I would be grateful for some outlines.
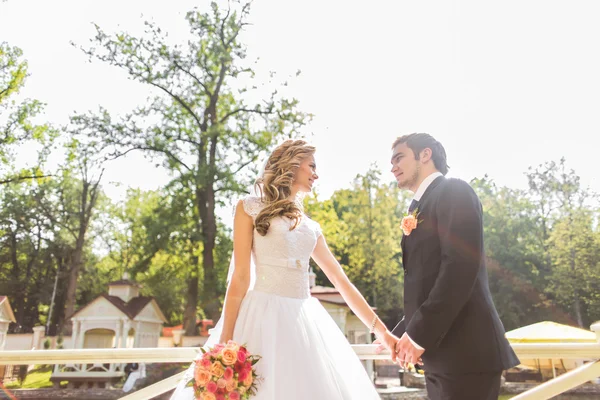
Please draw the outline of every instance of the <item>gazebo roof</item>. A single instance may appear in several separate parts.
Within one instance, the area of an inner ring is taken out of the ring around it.
[[[547,343],[551,342],[556,343],[560,342],[565,343],[595,343],[597,340],[595,332],[580,328],[549,321],[544,321],[506,332],[506,338],[513,343]]]
[[[138,313],[141,312],[144,307],[153,300],[153,297],[147,296],[140,296],[132,298],[129,302],[125,302],[119,297],[106,294],[100,295],[105,298],[119,309],[124,313],[131,319],[135,318]]]
[[[5,308],[7,316],[11,322],[16,322],[13,311],[8,300],[7,296],[0,296],[0,306]]]
[[[107,285],[112,286],[131,286],[140,287],[142,286],[137,283],[128,279],[121,279],[119,280],[108,283],[110,284]]]
[[[129,318],[133,320],[148,304],[152,302],[156,303],[153,297],[149,296],[140,296],[132,298],[129,302],[123,301],[120,297],[108,295],[109,294],[104,293],[91,302],[77,310],[70,316],[66,319],[70,319],[74,317],[79,313],[89,307],[99,299],[104,298]],[[164,321],[166,321],[166,317],[162,313],[158,306],[156,305],[160,318]]]

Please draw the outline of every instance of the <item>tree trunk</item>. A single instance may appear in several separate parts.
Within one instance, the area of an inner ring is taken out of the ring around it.
[[[66,295],[64,286],[59,285],[55,294],[55,302],[54,311],[51,319],[48,336],[53,336],[61,333],[66,334],[70,333],[70,328],[65,330],[65,307]],[[66,278],[67,272],[65,266],[65,255],[63,254],[56,257],[58,278],[59,282],[63,282]]]
[[[217,279],[214,262],[214,253],[217,230],[215,211],[215,195],[214,186],[216,158],[216,148],[218,140],[218,134],[211,137],[207,169],[207,174],[206,185],[200,193],[199,202],[199,210],[201,218],[202,235],[203,243],[203,267],[204,273],[202,297],[202,306],[208,318],[216,322],[220,315],[219,310],[220,302],[217,293]],[[216,110],[213,110],[212,115],[216,115]]]
[[[10,240],[10,246],[12,269],[13,293],[14,302],[15,316],[17,325],[14,333],[18,333],[22,332],[22,327],[24,300],[23,290],[25,286],[20,279],[20,268],[18,254],[18,248],[17,233],[9,230]]]
[[[188,280],[188,284],[183,323],[183,328],[185,331],[185,336],[197,336],[196,326],[197,312],[199,279],[198,278],[198,263],[199,261],[197,256],[192,256],[192,263],[194,268]]]
[[[93,210],[95,206],[98,194],[98,187],[101,178],[93,185],[85,179],[83,182],[81,196],[81,203],[79,211],[79,223],[75,245],[72,253],[69,271],[68,283],[65,308],[65,318],[70,318],[75,311],[77,284],[79,273],[83,265],[83,257],[86,233],[91,219]]]
[[[574,308],[576,320],[578,324],[581,328],[585,328],[583,321],[581,307],[581,301],[580,297],[578,293],[575,294],[574,303]]]
[[[82,249],[75,248],[73,251],[70,268],[68,268],[68,281],[66,297],[65,312],[65,318],[70,318],[75,310],[76,298],[77,284],[79,272],[82,264]]]

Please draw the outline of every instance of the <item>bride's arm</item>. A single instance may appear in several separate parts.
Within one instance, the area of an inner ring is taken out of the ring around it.
[[[236,321],[241,303],[247,292],[249,287],[251,275],[250,270],[250,265],[253,234],[253,219],[244,210],[242,199],[237,205],[234,220],[233,247],[235,266],[233,274],[226,293],[224,305],[224,319],[223,328],[219,342],[224,343],[232,339]]]
[[[379,318],[356,287],[352,284],[339,263],[332,254],[322,234],[318,239],[317,244],[313,252],[312,257],[318,265],[324,272],[330,281],[340,293],[351,309],[370,330],[374,331],[377,337],[387,349],[392,352],[392,358],[395,362],[396,353],[392,351],[398,339],[392,335],[385,325]]]

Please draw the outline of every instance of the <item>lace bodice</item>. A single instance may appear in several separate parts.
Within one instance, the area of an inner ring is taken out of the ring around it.
[[[300,298],[310,298],[309,281],[309,261],[318,239],[321,234],[321,229],[319,224],[304,215],[297,227],[291,231],[290,228],[294,222],[284,217],[275,218],[271,220],[269,230],[265,236],[260,235],[255,229],[253,235],[253,259],[256,265],[256,281],[254,289],[287,297]],[[248,196],[242,201],[246,213],[255,219],[264,206],[259,197]]]

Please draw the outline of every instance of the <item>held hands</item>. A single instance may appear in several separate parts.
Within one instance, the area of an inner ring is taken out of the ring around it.
[[[397,363],[405,369],[410,364],[422,364],[421,356],[424,352],[424,350],[417,349],[410,340],[405,332],[400,339],[388,331],[387,331],[380,336],[378,335],[378,339],[373,342],[379,345],[376,351],[377,354],[381,353],[384,349],[390,350],[392,362]]]
[[[396,359],[392,358],[394,362],[398,362],[403,368],[406,368],[408,364],[422,364],[421,356],[424,352],[424,349],[419,349],[415,346],[406,333],[404,333],[402,337],[397,341],[395,347],[395,351]]]

